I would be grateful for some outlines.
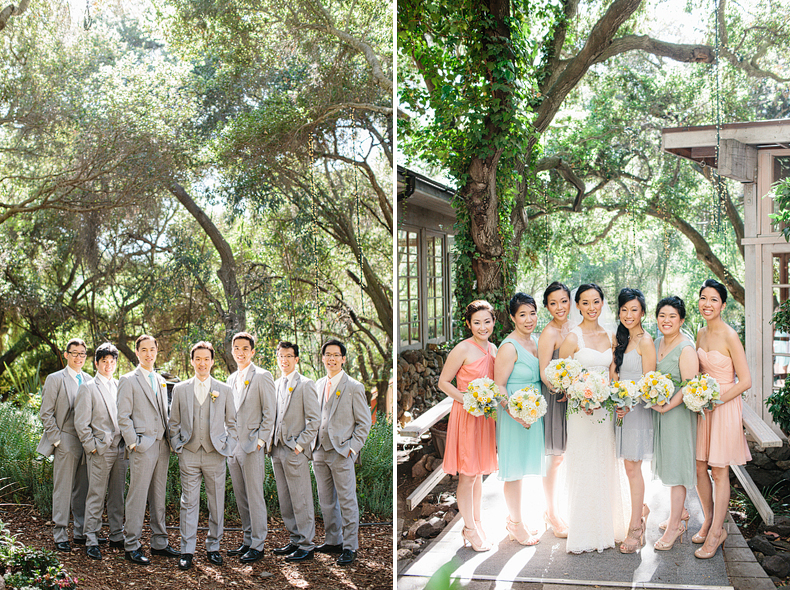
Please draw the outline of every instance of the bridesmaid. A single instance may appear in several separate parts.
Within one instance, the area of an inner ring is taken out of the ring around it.
[[[701,288],[699,299],[699,310],[706,322],[706,327],[701,328],[697,335],[697,351],[702,372],[709,374],[719,382],[722,404],[698,417],[696,443],[697,489],[704,512],[705,519],[699,532],[692,538],[692,542],[704,544],[694,552],[696,557],[704,559],[711,558],[727,538],[727,532],[723,527],[730,498],[730,484],[729,465],[743,465],[752,458],[743,432],[741,394],[751,387],[751,379],[744,349],[736,332],[721,319],[721,312],[726,307],[727,293],[726,288],[716,280],[707,279]],[[708,466],[711,471],[713,487],[708,472]]]
[[[641,404],[637,404],[633,408],[617,410],[617,417],[622,419],[622,426],[615,426],[617,457],[623,459],[629,483],[631,500],[631,516],[627,538],[618,548],[623,553],[634,553],[644,544],[645,522],[649,510],[644,503],[645,485],[641,470],[642,460],[651,460],[653,453],[653,431],[652,412]],[[614,359],[610,376],[612,380],[638,381],[644,374],[656,369],[656,350],[652,339],[642,327],[642,320],[646,312],[645,297],[639,289],[623,288],[618,295],[619,323],[616,336],[617,342],[614,351]]]
[[[522,497],[522,478],[526,475],[544,475],[544,435],[542,418],[530,425],[514,417],[505,409],[500,409],[497,416],[496,433],[499,469],[498,476],[503,482],[505,500],[509,513],[506,524],[510,538],[523,545],[535,545],[540,539],[534,535],[538,531],[530,532],[522,521],[521,501]],[[536,342],[532,335],[537,323],[537,306],[532,296],[518,292],[509,302],[509,312],[516,329],[501,342],[495,362],[494,378],[503,396],[507,398],[524,387],[533,386],[540,392],[539,367]],[[507,402],[501,402],[503,407],[507,408]]]
[[[462,534],[465,546],[467,541],[475,551],[488,551],[493,547],[487,540],[480,525],[482,493],[482,475],[489,474],[497,470],[496,440],[496,425],[494,419],[469,414],[463,407],[463,395],[469,382],[482,377],[494,378],[494,361],[496,354],[496,346],[488,340],[495,326],[494,310],[489,302],[477,299],[468,305],[464,315],[466,324],[473,336],[460,343],[449,353],[438,381],[439,388],[454,400],[449,419],[443,468],[446,473],[459,476],[457,495],[457,503],[465,524]],[[457,387],[450,382],[455,378]]]
[[[671,509],[665,532],[653,547],[658,550],[670,550],[679,536],[681,544],[686,527],[681,518],[687,489],[696,485],[695,449],[697,418],[683,403],[683,397],[679,387],[675,387],[675,392],[669,403],[662,406],[653,405],[654,450],[653,473],[666,486],[671,486]],[[663,299],[658,303],[656,313],[658,328],[662,335],[655,342],[658,372],[669,374],[676,383],[691,378],[698,374],[698,362],[693,343],[679,330],[685,321],[686,309],[683,300],[678,297],[672,296]]]
[[[568,320],[571,306],[570,289],[565,285],[555,281],[548,286],[543,295],[543,304],[553,318],[541,333],[538,343],[538,356],[543,394],[547,401],[547,412],[544,418],[546,464],[546,474],[543,480],[544,493],[547,507],[544,517],[546,524],[551,527],[555,536],[561,538],[567,538],[567,525],[560,517],[557,510],[557,498],[556,483],[566,446],[567,436],[566,423],[567,397],[561,397],[552,389],[544,374],[544,370],[552,360],[558,358],[559,348],[570,330]]]

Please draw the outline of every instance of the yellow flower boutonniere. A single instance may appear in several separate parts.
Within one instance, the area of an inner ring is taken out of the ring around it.
[[[161,385],[164,389],[165,388],[167,387],[166,383],[162,383]]]
[[[339,389],[338,389],[335,394],[338,398],[341,394],[341,393]]]
[[[217,391],[211,391],[210,394],[210,398],[211,396],[212,404],[218,398],[219,394],[219,392]]]
[[[249,380],[245,380],[244,385],[247,386],[249,385]]]
[[[293,387],[289,387],[288,390],[290,392],[294,391],[293,390]]]

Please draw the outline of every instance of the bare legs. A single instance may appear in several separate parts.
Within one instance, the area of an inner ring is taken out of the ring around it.
[[[696,537],[706,538],[702,550],[708,553],[715,550],[719,544],[722,534],[730,499],[730,492],[729,467],[710,467],[711,476],[708,475],[708,464],[704,461],[697,461],[697,490],[702,506],[705,519]]]
[[[546,474],[543,478],[543,484],[546,506],[546,518],[555,531],[563,531],[567,529],[567,526],[559,516],[557,509],[557,495],[556,488],[559,469],[565,456],[561,455],[547,455],[547,467]]]
[[[662,536],[655,544],[656,549],[666,550],[672,547],[676,539],[682,535],[686,528],[682,523],[681,518],[686,496],[686,488],[681,485],[671,487],[671,509],[666,530]]]
[[[457,501],[458,507],[464,521],[465,529],[474,531],[474,533],[469,533],[469,537],[474,538],[478,545],[483,546],[485,537],[483,532],[477,529],[475,521],[480,521],[481,515],[482,489],[482,475],[470,476],[459,473],[459,480],[457,490]]]
[[[645,490],[645,485],[641,469],[642,461],[634,461],[624,460],[625,469],[629,482],[630,493],[632,513],[629,525],[629,529],[633,529],[641,527]]]

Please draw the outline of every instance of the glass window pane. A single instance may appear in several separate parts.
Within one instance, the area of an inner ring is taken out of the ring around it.
[[[440,336],[445,337],[446,335],[443,329],[444,323],[442,318],[438,318],[436,322],[437,328],[437,335]]]
[[[428,323],[428,336],[427,334],[428,339],[432,339],[436,338],[436,331],[435,322],[432,321]]]
[[[436,299],[435,310],[436,308],[436,316],[442,316],[443,314],[443,298],[440,297]]]

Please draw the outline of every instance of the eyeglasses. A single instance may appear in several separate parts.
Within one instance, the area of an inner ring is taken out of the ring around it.
[[[331,354],[324,354],[323,357],[327,359],[339,359],[343,357],[343,355],[341,354],[329,353]]]
[[[296,357],[293,355],[277,355],[276,359],[292,359]]]
[[[82,353],[78,352],[67,352],[70,356],[78,358],[85,358],[87,357],[87,353],[83,352]]]

